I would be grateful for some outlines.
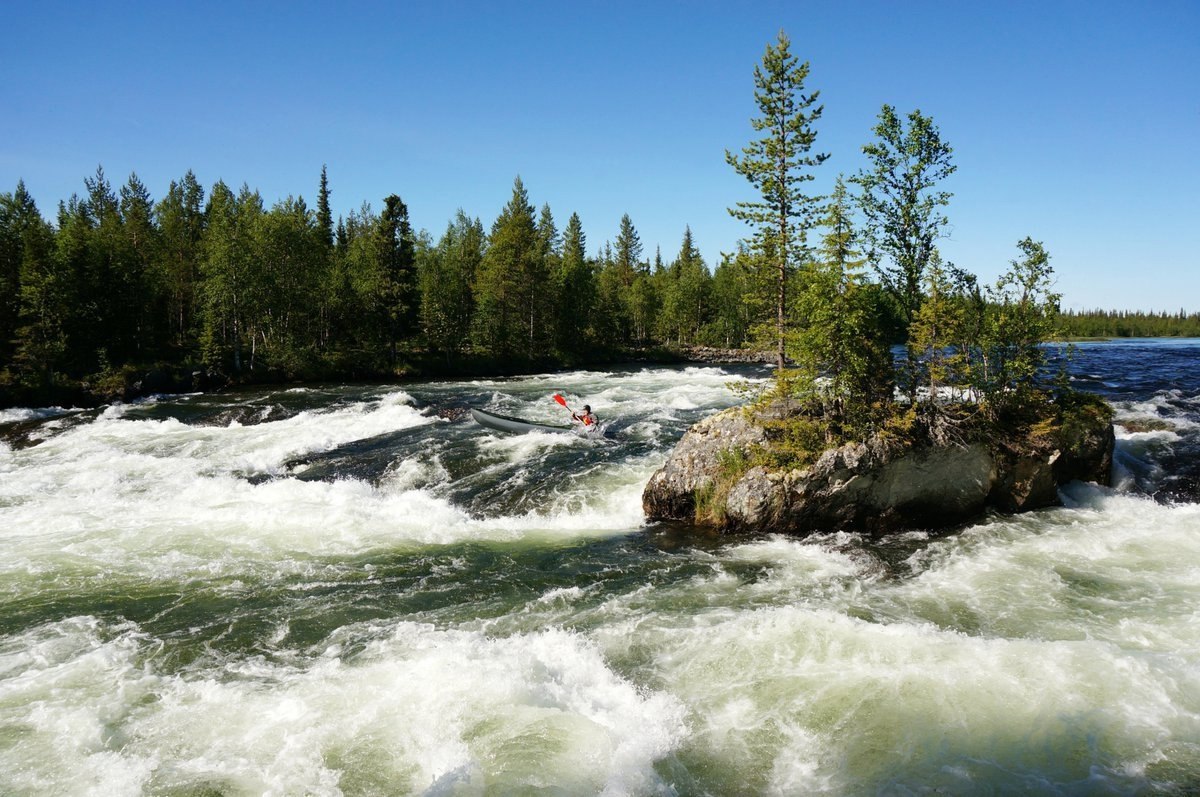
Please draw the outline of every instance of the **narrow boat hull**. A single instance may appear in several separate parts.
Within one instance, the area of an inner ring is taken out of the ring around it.
[[[481,410],[472,408],[471,413],[474,420],[480,425],[494,430],[519,434],[531,432],[562,433],[572,433],[576,431],[573,427],[538,424],[514,418],[498,415]]]

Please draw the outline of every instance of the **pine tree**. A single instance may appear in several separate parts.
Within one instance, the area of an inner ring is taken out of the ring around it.
[[[755,68],[755,99],[761,116],[751,120],[752,129],[766,134],[745,147],[741,158],[726,151],[726,161],[760,193],[760,201],[738,203],[729,213],[755,227],[754,244],[769,261],[774,277],[775,340],[778,368],[785,367],[788,308],[787,291],[790,277],[803,259],[806,251],[806,236],[818,198],[803,193],[803,185],[814,178],[811,170],[825,161],[829,155],[811,153],[816,137],[815,125],[824,108],[816,104],[820,91],[804,94],[804,84],[809,74],[809,62],[800,63],[790,50],[790,40],[781,30],[775,45],[768,45],[761,65]]]

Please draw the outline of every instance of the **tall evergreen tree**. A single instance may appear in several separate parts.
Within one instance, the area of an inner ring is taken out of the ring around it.
[[[679,253],[670,268],[666,270],[668,277],[665,284],[661,329],[679,344],[696,342],[707,316],[711,287],[711,278],[695,243],[689,225],[685,230]]]
[[[397,348],[400,341],[415,332],[418,316],[416,274],[414,252],[414,236],[408,216],[408,209],[399,196],[393,194],[385,198],[376,239],[384,276],[384,298],[387,316],[389,363],[394,367],[398,360]]]
[[[21,216],[24,197],[28,196],[23,181],[19,181],[15,194],[0,194],[0,369],[10,361],[14,347],[20,309],[20,274],[24,251]],[[17,195],[24,195],[20,200]]]
[[[53,229],[43,218],[23,182],[19,181],[13,194],[0,195],[0,255],[3,259],[6,283],[18,292],[8,300],[16,315],[5,323],[9,325],[4,341],[10,346],[3,350],[4,362],[10,357],[18,381],[34,387],[47,386],[65,365],[67,316],[73,309],[70,287],[54,255],[55,242]]]
[[[197,334],[196,296],[198,288],[202,240],[204,232],[204,190],[190,169],[178,183],[172,181],[166,195],[155,208],[160,244],[156,261],[157,280],[167,291],[166,319],[170,338],[174,345],[181,348],[192,343]]]
[[[825,161],[829,155],[811,153],[816,137],[815,125],[824,110],[817,103],[820,91],[804,94],[804,84],[809,74],[809,62],[800,63],[791,52],[790,39],[780,30],[776,44],[768,45],[761,64],[755,68],[755,99],[761,116],[751,119],[752,129],[765,135],[744,148],[740,157],[726,151],[726,161],[760,193],[760,200],[739,203],[728,212],[756,228],[754,240],[761,253],[770,257],[770,266],[774,273],[777,366],[782,369],[786,362],[786,339],[788,311],[787,291],[790,277],[803,259],[806,248],[806,231],[810,227],[818,198],[804,193],[804,184],[814,178],[811,170]]]
[[[629,320],[626,306],[627,300],[627,291],[618,270],[615,265],[611,244],[606,242],[599,254],[596,265],[596,286],[594,310],[591,321],[591,337],[597,346],[611,349],[629,343]]]
[[[552,333],[550,306],[545,288],[548,280],[533,209],[521,180],[518,176],[514,182],[512,197],[493,224],[487,248],[476,279],[475,294],[476,300],[475,339],[487,350],[495,355],[506,356],[522,353],[529,357],[544,356]]]
[[[329,199],[331,193],[328,186],[327,169],[323,164],[321,171],[318,196],[316,223],[321,239],[327,247],[332,247],[334,243],[334,230]]]
[[[139,360],[143,360],[158,352],[166,336],[161,310],[166,296],[166,287],[159,279],[154,267],[159,248],[159,230],[154,214],[154,207],[149,191],[134,172],[120,191],[119,209],[123,234],[122,259],[128,285],[128,299],[123,311],[128,319],[126,324],[134,338],[133,350]]]
[[[614,258],[618,276],[622,285],[628,289],[632,286],[637,275],[640,270],[640,260],[642,253],[642,244],[639,236],[628,214],[624,214],[620,221],[619,229],[615,244]]]
[[[624,214],[621,219],[614,249],[612,266],[619,288],[620,317],[623,324],[621,338],[623,342],[645,343],[657,308],[656,298],[646,278],[648,271],[641,262],[642,248],[640,237],[628,214]]]
[[[585,353],[590,343],[587,334],[591,321],[595,294],[593,270],[586,257],[586,239],[578,213],[571,214],[564,232],[559,270],[556,276],[558,302],[557,347],[560,352],[573,356],[579,356]]]

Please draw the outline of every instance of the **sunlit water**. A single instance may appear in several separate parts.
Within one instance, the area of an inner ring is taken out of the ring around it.
[[[721,538],[679,526],[647,526],[639,507],[642,486],[689,424],[738,400],[729,382],[763,377],[756,369],[649,368],[484,381],[347,386],[173,397],[98,410],[0,410],[0,794],[108,795],[649,794],[1188,794],[1200,789],[1200,505],[1195,504],[1200,436],[1200,342],[1084,345],[1071,367],[1078,384],[1110,398],[1121,420],[1116,488],[1070,485],[1064,507],[1011,518],[993,517],[950,536],[913,532],[878,544],[836,532],[812,538]],[[477,427],[462,410],[469,405],[549,423],[565,422],[554,391],[591,406],[608,424],[603,440],[561,435],[506,436]]]

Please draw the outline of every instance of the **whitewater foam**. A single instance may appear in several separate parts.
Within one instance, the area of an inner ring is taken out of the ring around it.
[[[345,627],[305,656],[286,661],[208,659],[175,676],[154,672],[155,642],[126,627],[108,627],[91,618],[78,618],[30,631],[0,648],[0,719],[33,730],[0,750],[0,786],[9,791],[41,790],[52,784],[77,794],[101,787],[114,794],[213,789],[234,794],[342,794],[377,790],[435,793],[454,790],[553,788],[564,793],[622,794],[649,793],[664,789],[653,765],[674,747],[685,731],[682,706],[668,694],[643,691],[609,669],[596,646],[577,634],[555,630],[496,639],[474,632],[440,630],[428,625],[400,622],[389,626]]]

